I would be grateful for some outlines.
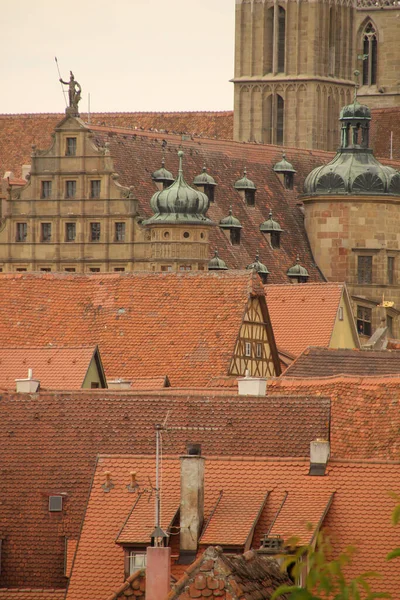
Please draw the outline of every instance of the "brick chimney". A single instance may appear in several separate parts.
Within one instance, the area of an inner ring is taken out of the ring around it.
[[[40,380],[33,379],[33,373],[32,369],[28,369],[28,377],[23,379],[15,379],[16,385],[16,389],[17,393],[35,393],[39,390],[40,384]]]
[[[195,560],[198,547],[198,542],[203,524],[204,514],[204,458],[201,457],[201,446],[197,444],[188,444],[187,451],[187,455],[181,457],[181,490],[180,513],[180,549],[179,564],[190,564]]]
[[[171,567],[171,547],[148,547],[147,550],[146,573],[146,600],[162,600],[166,599],[170,591]]]
[[[319,438],[310,443],[310,468],[309,475],[320,476],[326,475],[325,473],[329,458],[330,454],[330,445],[329,441],[324,439]]]

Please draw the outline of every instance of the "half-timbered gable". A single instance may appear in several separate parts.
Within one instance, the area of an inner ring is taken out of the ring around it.
[[[267,307],[263,296],[250,297],[247,303],[231,363],[230,368],[230,375],[244,375],[247,370],[250,376],[257,377],[264,377],[277,376],[280,372],[280,368]]]

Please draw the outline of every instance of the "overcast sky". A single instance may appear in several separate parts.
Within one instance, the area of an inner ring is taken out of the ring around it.
[[[60,112],[65,108],[54,57],[57,56],[63,79],[68,80],[70,68],[82,87],[81,112],[86,111],[90,94],[92,112],[109,111],[144,111],[231,110],[233,105],[233,85],[228,81],[233,75],[234,31],[234,0],[14,0],[1,10],[0,54],[2,67],[0,101],[0,113]]]

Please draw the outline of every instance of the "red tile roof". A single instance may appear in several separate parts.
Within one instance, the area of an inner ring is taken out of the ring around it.
[[[83,339],[86,344],[98,344],[108,378],[157,377],[161,374],[167,374],[172,386],[205,386],[211,377],[227,375],[247,302],[250,296],[265,296],[259,276],[250,271],[220,273],[198,272],[182,274],[129,273],[119,274],[3,274],[0,279],[0,290],[3,300],[0,304],[0,336],[3,345],[29,346],[48,345],[66,346],[80,344]],[[15,303],[14,310],[10,314],[9,303]]]
[[[0,600],[63,600],[65,593],[65,589],[39,588],[38,589],[32,588],[25,588],[21,589],[15,588],[0,588]]]
[[[271,490],[253,540],[253,546],[258,549],[262,535],[267,532],[286,493],[296,499],[292,509],[302,506],[302,513],[289,524],[283,518],[274,524],[274,532],[288,539],[289,531],[295,535],[304,535],[305,524],[301,517],[320,520],[332,493],[335,492],[334,500],[324,520],[333,537],[333,551],[338,552],[353,543],[358,550],[351,565],[345,569],[353,577],[361,572],[372,570],[383,574],[377,586],[384,591],[396,593],[400,574],[400,566],[386,561],[385,554],[398,545],[398,532],[390,523],[393,501],[386,492],[397,488],[400,472],[400,463],[385,463],[346,461],[330,461],[325,476],[313,477],[308,475],[309,464],[307,460],[241,459],[209,457],[206,461],[205,502],[205,519],[209,516],[221,489],[228,495],[241,495],[241,503],[233,502],[231,511],[237,525],[250,498],[259,493],[260,488]],[[66,600],[88,600],[95,581],[99,585],[97,566],[100,562],[108,567],[102,570],[101,588],[97,588],[98,597],[109,597],[121,583],[121,570],[123,566],[123,551],[115,541],[118,531],[135,501],[127,489],[130,471],[135,469],[140,487],[149,488],[149,479],[154,486],[154,456],[100,456],[94,477]],[[165,502],[168,491],[179,487],[180,476],[179,457],[165,457],[163,461],[163,479],[166,484],[163,496]],[[110,472],[114,487],[106,494],[102,488],[105,470]],[[224,539],[224,522],[220,521],[219,539]]]
[[[398,400],[400,393],[400,376],[360,377],[347,375],[334,377],[323,377],[307,379],[285,377],[268,381],[268,393],[270,398],[275,394],[319,394],[331,397],[331,454],[335,457],[345,457],[355,459],[400,460],[400,442],[398,434],[400,430],[400,413],[398,409]]]
[[[296,545],[301,546],[311,544],[328,511],[333,498],[333,493],[329,491],[314,492],[311,494],[307,493],[303,494],[296,491],[287,495],[267,535],[273,536],[277,535],[288,541],[293,535],[296,539]]]
[[[0,444],[3,462],[8,468],[2,471],[0,493],[0,538],[5,539],[0,577],[0,586],[29,587],[61,587],[65,585],[64,568],[64,536],[73,540],[78,537],[97,453],[154,453],[154,425],[168,417],[167,424],[170,429],[163,437],[165,453],[184,453],[188,441],[201,442],[204,455],[295,456],[308,456],[310,439],[329,436],[330,420],[330,401],[325,397],[275,395],[271,397],[239,397],[235,390],[176,390],[167,389],[152,393],[100,390],[65,392],[42,392],[33,396],[2,392],[0,406]],[[48,495],[65,493],[64,512],[48,514]],[[132,506],[133,500],[118,526],[117,535]]]
[[[138,391],[151,390],[156,390],[165,388],[170,386],[169,380],[167,376],[160,376],[158,377],[146,377],[136,378],[132,379],[130,386],[132,390]]]
[[[309,283],[297,285],[290,284],[284,285],[265,285],[266,296],[275,338],[278,349],[291,354],[297,356],[310,345],[327,347],[330,342],[340,301],[344,290],[344,284],[332,283],[315,284]]]
[[[87,347],[78,347],[34,347],[26,348],[7,347],[0,348],[0,388],[7,389],[15,389],[15,379],[27,377],[29,368],[33,368],[33,377],[39,379],[41,388],[57,390],[72,390],[82,388],[91,361],[97,349],[93,346]]]
[[[345,374],[366,376],[395,375],[400,375],[400,352],[397,350],[385,350],[377,351],[350,349],[334,349],[314,347],[309,347],[291,364],[285,372],[285,377],[297,377],[304,378],[315,377],[320,378],[322,373],[325,377]]]

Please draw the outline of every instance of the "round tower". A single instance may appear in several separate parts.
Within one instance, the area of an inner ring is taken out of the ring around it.
[[[184,179],[182,162],[184,153],[179,150],[179,170],[177,179],[168,187],[155,193],[150,202],[154,215],[142,223],[150,231],[150,242],[147,255],[153,271],[178,271],[207,270],[209,260],[209,228],[216,225],[206,216],[209,205],[209,198],[202,192],[194,189],[188,185]]]

